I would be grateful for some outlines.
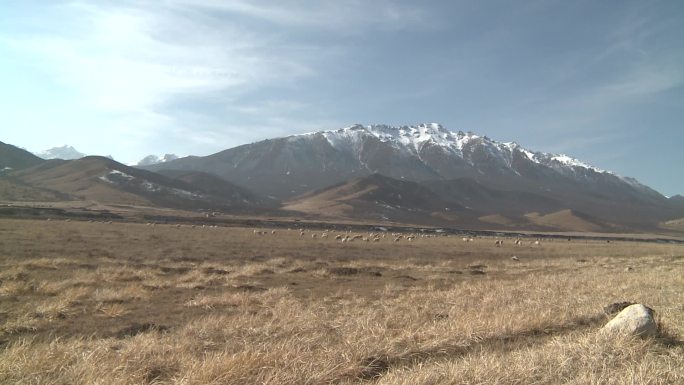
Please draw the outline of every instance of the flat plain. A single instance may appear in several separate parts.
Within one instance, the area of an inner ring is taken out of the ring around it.
[[[232,227],[91,221],[0,219],[0,384],[546,384],[684,384],[684,246],[679,244],[554,238],[548,239],[523,238],[518,246],[515,239],[420,233],[400,234],[322,229]],[[642,302],[655,310],[660,331],[657,338],[608,338],[597,331],[611,318],[602,308],[618,301]]]

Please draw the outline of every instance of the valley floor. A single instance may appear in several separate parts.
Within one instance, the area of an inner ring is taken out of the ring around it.
[[[524,239],[521,246],[506,238],[501,246],[485,236],[465,242],[462,236],[420,236],[411,241],[379,232],[376,242],[369,233],[313,230],[171,225],[87,221],[0,219],[0,384],[555,384],[684,384],[684,280],[684,245],[658,243],[553,239],[546,240]],[[641,302],[655,309],[661,332],[657,338],[607,338],[596,332],[609,319],[602,307],[620,301]],[[360,237],[352,242],[336,240],[337,235]]]

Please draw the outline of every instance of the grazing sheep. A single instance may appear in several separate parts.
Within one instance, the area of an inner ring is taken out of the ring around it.
[[[335,238],[335,240],[339,240],[343,239],[342,235],[337,235]]]
[[[516,256],[514,256],[510,258],[514,261],[519,261],[519,258]]]

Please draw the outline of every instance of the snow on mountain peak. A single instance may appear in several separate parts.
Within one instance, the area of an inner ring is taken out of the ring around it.
[[[166,154],[161,157],[154,155],[149,155],[140,160],[137,164],[137,166],[147,166],[160,163],[163,163],[177,159],[178,159],[178,156],[174,154]]]
[[[317,134],[322,135],[334,148],[358,153],[365,140],[371,137],[388,144],[399,150],[410,153],[419,157],[422,149],[427,145],[434,146],[462,158],[471,164],[470,155],[463,152],[472,152],[476,148],[480,148],[490,157],[506,167],[511,167],[514,153],[518,152],[533,163],[570,171],[577,167],[599,173],[612,173],[593,166],[564,154],[554,154],[531,151],[514,142],[498,142],[487,137],[478,135],[472,132],[452,131],[437,123],[424,123],[411,126],[391,126],[382,124],[366,125],[356,124],[339,129],[298,135],[290,137],[294,140]]]
[[[403,149],[415,154],[419,152],[426,143],[442,147],[456,153],[460,153],[464,145],[471,140],[480,138],[470,132],[466,134],[461,131],[455,132],[450,131],[437,123],[426,123],[413,126],[403,126],[397,127],[381,124],[365,126],[358,124],[334,130],[320,132],[334,148],[338,148],[361,143],[365,137],[374,137],[382,142],[390,144],[399,149]],[[303,136],[316,134],[310,133]]]
[[[579,167],[589,169],[599,173],[605,173],[609,172],[590,165],[579,160],[568,156],[564,154],[559,154],[557,155],[553,155],[550,159],[554,161],[558,162],[564,165],[575,167]]]
[[[34,154],[44,159],[62,159],[66,160],[79,159],[87,155],[78,151],[73,147],[68,145],[64,145],[60,147],[54,147]]]

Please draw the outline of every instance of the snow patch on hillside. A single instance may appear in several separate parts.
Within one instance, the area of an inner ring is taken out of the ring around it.
[[[99,179],[111,184],[119,184],[123,179],[127,181],[140,182],[136,184],[143,189],[150,192],[156,193],[160,192],[164,193],[168,193],[187,198],[196,199],[205,197],[203,195],[198,193],[177,188],[163,186],[145,179],[138,178],[118,170],[111,170],[106,174],[99,177]]]

